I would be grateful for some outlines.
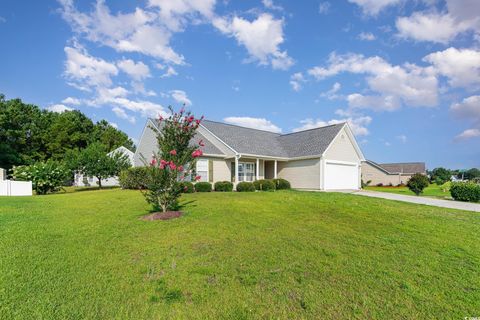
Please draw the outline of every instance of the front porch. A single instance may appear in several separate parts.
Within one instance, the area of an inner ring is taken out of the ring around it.
[[[231,182],[235,183],[242,182],[251,182],[262,179],[276,179],[278,175],[278,164],[281,160],[272,159],[245,157],[239,156],[241,157],[234,157],[231,161],[230,165],[231,175]]]

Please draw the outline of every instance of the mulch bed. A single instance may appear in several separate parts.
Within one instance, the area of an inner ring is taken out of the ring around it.
[[[153,213],[142,217],[141,219],[146,221],[163,220],[168,220],[177,218],[181,217],[183,213],[180,211],[169,211],[165,212],[155,212]]]

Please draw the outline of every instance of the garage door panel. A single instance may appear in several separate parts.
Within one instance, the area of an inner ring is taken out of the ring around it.
[[[332,163],[326,162],[325,183],[325,189],[330,190],[354,189],[358,189],[359,177],[359,171],[357,166],[355,165],[336,163]]]

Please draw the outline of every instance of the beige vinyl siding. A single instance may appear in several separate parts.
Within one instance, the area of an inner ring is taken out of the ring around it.
[[[355,149],[353,144],[349,137],[344,128],[339,132],[339,133],[330,146],[325,154],[325,160],[333,160],[351,162],[357,163],[361,160]]]
[[[152,130],[150,126],[152,125],[149,120],[146,125],[138,146],[137,147],[134,157],[134,166],[137,167],[143,166],[151,161],[152,154],[157,152],[158,148],[156,136],[156,131]]]
[[[320,189],[320,159],[307,159],[305,160],[298,160],[286,162],[278,162],[277,166],[278,172],[278,177],[288,180],[291,184],[292,188],[305,189]]]
[[[393,184],[391,185],[396,186],[401,183],[406,184],[411,176],[407,174],[403,175],[395,174],[389,174],[378,168],[372,165],[367,162],[362,162],[362,178],[364,182],[371,180],[370,185],[374,186],[378,184],[388,185]]]
[[[210,159],[213,163],[213,182],[222,181],[231,181],[231,177],[229,161],[223,159],[219,159],[211,158]]]

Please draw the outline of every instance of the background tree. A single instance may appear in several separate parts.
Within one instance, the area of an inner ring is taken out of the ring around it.
[[[464,178],[470,180],[472,180],[476,178],[480,178],[480,170],[476,168],[472,168],[472,169],[467,170],[464,175]]]
[[[107,121],[102,120],[95,124],[80,111],[69,111],[58,113],[42,110],[37,106],[25,103],[18,99],[6,100],[4,95],[0,94],[0,167],[8,169],[15,165],[27,165],[48,159],[63,160],[69,150],[82,150],[92,143],[97,142],[101,143],[107,152],[111,151],[122,145],[133,151],[134,145],[131,139],[123,132],[113,127]]]
[[[442,186],[445,182],[450,181],[452,173],[451,171],[442,167],[440,167],[432,170],[431,175],[431,182],[433,182],[440,186],[441,184]]]
[[[115,176],[118,176],[121,171],[130,167],[131,165],[127,156],[119,152],[108,155],[105,147],[99,143],[93,143],[79,153],[78,158],[78,168],[81,173],[86,176],[91,176],[97,178],[99,187],[100,189],[102,186],[102,180]]]

